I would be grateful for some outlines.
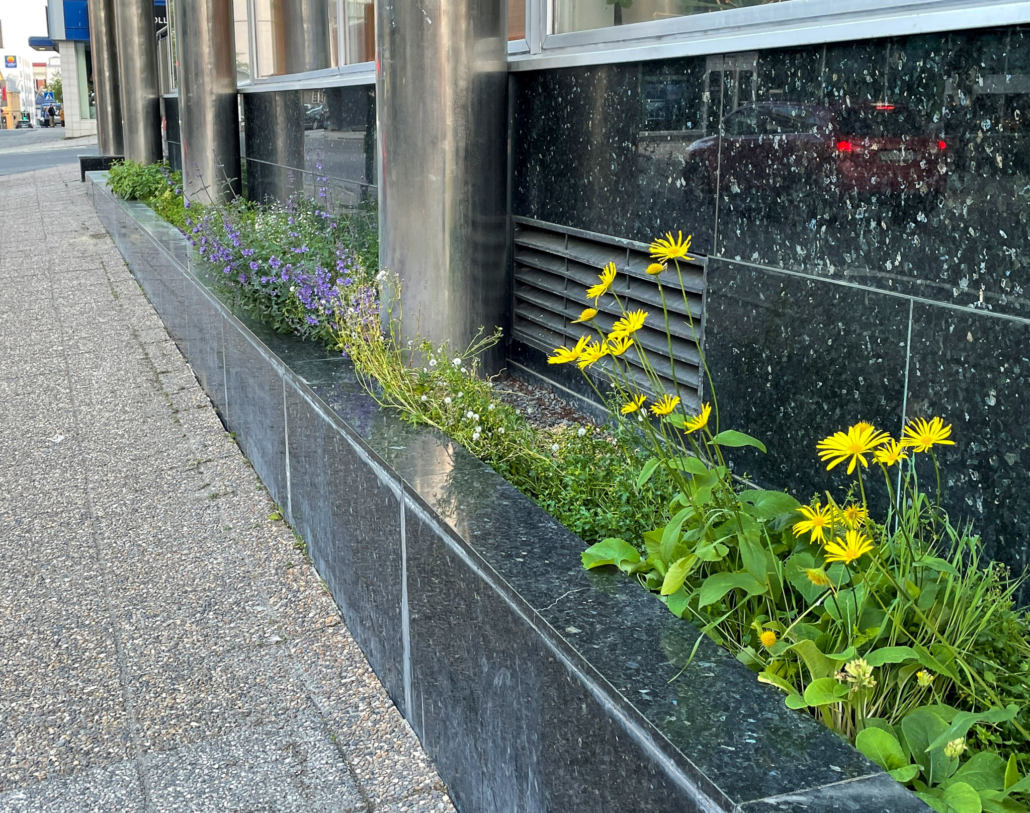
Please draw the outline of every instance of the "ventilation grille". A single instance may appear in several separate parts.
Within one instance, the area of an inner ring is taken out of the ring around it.
[[[674,274],[663,274],[672,338],[672,359],[664,327],[661,298],[656,279],[645,273],[650,260],[646,244],[565,228],[525,218],[514,218],[514,338],[547,353],[562,345],[571,347],[590,328],[572,323],[590,303],[585,296],[586,288],[595,284],[602,267],[613,261],[619,272],[612,289],[627,310],[642,309],[650,314],[645,327],[635,335],[667,392],[678,391],[688,409],[699,407],[700,362],[697,341],[687,316],[688,308],[695,330],[700,331],[703,302],[704,268],[702,260],[680,264],[687,293],[686,306]],[[599,299],[596,321],[607,332],[621,314],[612,296]],[[654,395],[653,389],[633,349],[625,356],[642,391]]]

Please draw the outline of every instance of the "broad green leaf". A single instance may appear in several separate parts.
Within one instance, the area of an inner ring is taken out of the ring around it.
[[[674,549],[679,543],[683,524],[694,514],[694,507],[688,506],[678,511],[666,526],[663,532],[659,549],[661,558],[668,563],[672,557]]]
[[[733,430],[725,430],[714,437],[713,442],[718,445],[735,448],[748,446],[756,448],[765,453],[766,449],[765,445],[758,440],[744,433]]]
[[[1028,813],[1027,807],[1017,800],[1006,796],[1005,792],[987,791],[980,791],[979,793],[985,813]]]
[[[982,813],[982,803],[979,795],[975,789],[963,782],[958,782],[945,788],[942,797],[949,807],[949,813]]]
[[[688,576],[698,562],[698,557],[694,554],[690,554],[678,560],[670,566],[666,574],[661,590],[661,595],[665,596],[669,596],[681,589],[687,576]]]
[[[840,702],[848,693],[848,687],[838,682],[835,678],[828,677],[816,680],[809,684],[804,691],[804,700],[808,706],[820,706]]]
[[[950,760],[945,756],[943,746],[928,751],[928,745],[948,730],[948,724],[928,708],[918,708],[902,720],[901,727],[910,756],[920,767],[926,783],[932,787],[944,781],[949,774],[954,760]]]
[[[855,659],[857,653],[854,647],[850,646],[848,648],[838,653],[826,653],[826,656],[829,660],[837,662],[839,664]]]
[[[808,578],[807,571],[817,567],[814,557],[810,552],[805,551],[791,556],[786,562],[784,570],[787,579],[794,589],[802,595],[809,604],[814,604],[828,589],[814,584]]]
[[[770,554],[755,541],[747,536],[738,538],[738,547],[744,569],[753,576],[761,583],[768,584],[769,580],[769,574],[773,566]]]
[[[953,813],[947,803],[941,798],[930,793],[917,791],[915,795],[937,813]]]
[[[1030,793],[1030,776],[1021,779],[1010,787],[1006,788],[1005,793],[1007,794],[1022,793]]]
[[[841,590],[833,596],[827,598],[823,606],[831,618],[847,630],[856,627],[865,601],[867,592],[864,585],[860,584],[851,589]]]
[[[886,664],[895,664],[902,663],[909,660],[918,660],[918,653],[910,647],[906,646],[892,646],[877,649],[863,656],[867,663],[871,666],[877,667]]]
[[[704,475],[708,474],[710,470],[707,464],[697,457],[689,456],[687,457],[679,457],[670,459],[669,464],[672,467],[696,475]]]
[[[882,730],[889,734],[897,740],[897,736],[895,730],[885,719],[877,717],[869,717],[865,719],[865,726],[868,728],[877,728]]]
[[[913,764],[909,764],[900,768],[888,771],[888,774],[896,781],[905,785],[919,775],[920,769],[918,765]]]
[[[690,597],[684,589],[680,589],[666,598],[666,605],[671,612],[678,617],[682,618],[688,607]]]
[[[1021,780],[1016,754],[1012,753],[1009,758],[1006,768],[1004,779],[1004,790],[1007,790]]]
[[[942,748],[946,743],[959,738],[964,738],[972,726],[978,723],[997,724],[1013,720],[1018,712],[1018,708],[1015,704],[1011,704],[1006,708],[995,707],[985,712],[980,713],[968,712],[963,711],[956,714],[949,727],[928,745],[928,750]]]
[[[807,708],[807,704],[803,697],[799,694],[793,694],[786,697],[785,701],[786,707],[796,710],[800,710]]]
[[[757,678],[759,682],[774,686],[780,689],[787,694],[797,694],[796,688],[790,683],[780,676],[766,670],[760,673]]]
[[[761,594],[767,591],[767,585],[762,584],[749,574],[744,572],[728,573],[723,572],[711,575],[706,579],[701,588],[699,598],[699,609],[721,600],[731,589],[741,589],[749,596]]]
[[[740,498],[745,505],[750,507],[748,511],[752,516],[762,519],[770,519],[795,513],[801,504],[796,499],[787,493],[776,491],[755,489],[742,492]]]
[[[858,733],[855,743],[858,750],[877,765],[886,771],[892,771],[903,768],[909,764],[899,741],[891,734],[878,728],[867,728]]]
[[[639,563],[640,557],[638,550],[621,539],[615,538],[609,538],[591,546],[581,554],[583,564],[586,569],[590,569],[607,565],[614,565],[620,568],[625,561],[631,564]]]
[[[1004,790],[1006,765],[1005,760],[995,753],[981,752],[976,754],[963,764],[959,768],[948,783],[965,782],[977,791],[986,790],[998,791]]]
[[[657,458],[650,458],[644,465],[636,481],[637,488],[643,487],[651,478],[659,466],[661,461]]]
[[[810,677],[814,680],[830,676],[836,671],[835,664],[824,655],[813,641],[808,639],[799,641],[791,646],[788,650],[794,652],[802,659],[809,671]]]

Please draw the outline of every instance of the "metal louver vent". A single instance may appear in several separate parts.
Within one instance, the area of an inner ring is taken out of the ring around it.
[[[700,357],[696,338],[687,317],[687,305],[696,331],[700,334],[704,284],[704,265],[700,258],[680,265],[687,294],[685,305],[674,274],[666,273],[664,288],[672,336],[672,359],[664,329],[661,299],[656,279],[645,273],[650,261],[647,244],[567,228],[516,216],[514,242],[514,310],[513,337],[548,354],[557,346],[572,346],[589,328],[571,323],[590,305],[584,290],[596,282],[601,268],[613,261],[619,272],[612,289],[627,310],[641,309],[650,313],[647,325],[633,337],[645,348],[647,358],[669,393],[677,391],[673,381],[678,382],[678,392],[688,409],[699,406]],[[596,322],[607,331],[621,315],[612,297],[601,297]],[[622,358],[630,362],[637,382],[644,392],[655,394],[633,349]]]

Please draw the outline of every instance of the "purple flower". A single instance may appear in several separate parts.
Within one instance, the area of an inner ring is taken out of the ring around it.
[[[251,261],[249,265],[251,270],[256,272],[259,268],[259,264],[255,261]]]

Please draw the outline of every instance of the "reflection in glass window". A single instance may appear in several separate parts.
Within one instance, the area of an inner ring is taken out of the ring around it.
[[[373,0],[346,0],[346,13],[347,63],[354,64],[375,61],[375,10]]]
[[[508,5],[508,41],[514,41],[521,40],[526,38],[526,0],[509,0]]]
[[[248,0],[233,0],[234,26],[234,34],[236,57],[237,84],[243,84],[250,81],[249,33],[248,24]]]
[[[554,0],[554,33],[563,33],[675,18],[689,15],[761,5],[785,0]]]
[[[169,45],[170,65],[170,89],[174,90],[178,88],[178,71],[179,67],[178,58],[176,26],[174,0],[167,0],[166,9]]]
[[[335,0],[255,0],[255,24],[257,59],[257,76],[263,77],[322,70],[338,66],[338,20]]]
[[[283,23],[283,0],[256,0],[255,5],[256,63],[258,77],[278,76],[285,73],[285,33]]]

